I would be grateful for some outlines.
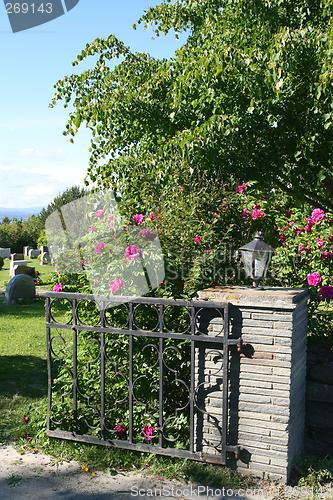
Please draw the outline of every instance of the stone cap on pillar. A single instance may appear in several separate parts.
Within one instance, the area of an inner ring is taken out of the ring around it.
[[[234,305],[249,307],[265,307],[287,309],[294,309],[297,305],[308,297],[308,290],[303,288],[296,289],[280,287],[274,287],[254,288],[243,286],[216,286],[198,292],[198,300],[210,300],[216,302],[228,302]]]

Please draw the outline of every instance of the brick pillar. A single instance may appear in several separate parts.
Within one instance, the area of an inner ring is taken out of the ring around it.
[[[241,287],[217,287],[199,292],[198,299],[216,302],[228,302],[230,306],[230,337],[242,337],[244,346],[241,355],[234,348],[230,357],[229,380],[229,391],[228,444],[239,445],[241,449],[240,459],[232,463],[239,472],[288,482],[293,464],[302,453],[303,443],[305,406],[306,350],[307,314],[307,290],[278,288],[256,289]],[[196,349],[196,378],[198,406],[205,412],[197,412],[195,422],[197,451],[213,454],[219,453],[219,443],[220,437],[218,427],[221,422],[222,394],[222,351],[208,343]],[[217,316],[205,319],[207,335],[221,335],[223,328],[223,321]]]

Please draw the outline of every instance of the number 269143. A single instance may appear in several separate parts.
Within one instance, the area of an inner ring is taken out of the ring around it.
[[[25,2],[21,3],[17,2],[6,2],[6,8],[7,14],[51,14],[53,11],[53,4],[50,2]]]

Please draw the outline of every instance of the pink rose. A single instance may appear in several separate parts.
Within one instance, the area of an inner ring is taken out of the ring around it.
[[[144,215],[142,214],[136,214],[132,216],[132,220],[136,222],[139,226],[140,225],[142,224],[144,219]]]
[[[331,259],[331,258],[333,254],[329,253],[331,252],[326,251],[324,252],[322,252],[321,255],[321,259],[323,260],[327,260]]]
[[[143,431],[144,438],[148,441],[150,441],[154,438],[155,428],[154,426],[150,425],[146,426],[144,426]]]
[[[280,234],[279,237],[279,239],[282,244],[282,246],[285,246],[286,240],[286,236],[284,234]]]
[[[319,248],[321,248],[325,245],[325,241],[319,238],[316,240],[316,241]]]
[[[259,205],[256,205],[253,211],[252,212],[252,220],[262,219],[265,218],[266,214],[265,213],[260,207]]]
[[[313,232],[312,231],[312,226],[309,224],[307,224],[304,228],[305,231],[309,233]]]
[[[134,260],[140,257],[141,255],[141,249],[139,246],[135,245],[130,245],[125,249],[124,256],[124,257],[128,259],[129,260]]]
[[[148,215],[148,218],[152,221],[156,219],[156,215],[152,212]]]
[[[308,274],[307,279],[308,285],[316,287],[317,286],[321,283],[322,279],[322,278],[318,272],[314,272],[310,274]]]
[[[97,218],[101,218],[103,217],[105,212],[103,211],[105,210],[99,209],[101,210],[97,210],[95,213],[95,215]]]
[[[88,230],[89,233],[95,233],[96,231],[96,227],[94,226],[90,226]]]
[[[118,279],[115,279],[110,283],[109,288],[113,295],[114,294],[115,294],[124,287],[125,283],[121,278],[116,278]]]
[[[301,253],[303,251],[304,247],[302,243],[301,242],[298,246],[298,252]]]
[[[237,193],[243,194],[244,192],[247,188],[247,183],[245,182],[241,183],[243,184],[238,185],[237,189]]]
[[[196,234],[193,240],[195,244],[200,244],[202,240],[202,237],[201,236],[197,234],[197,236]]]
[[[318,208],[312,211],[311,217],[313,224],[319,222],[325,217],[325,213],[322,209]]]
[[[58,283],[55,284],[53,288],[53,291],[59,293],[63,291],[63,286],[62,284],[58,282]]]
[[[298,228],[294,228],[296,229],[296,235],[299,236],[302,232],[302,230]]]
[[[127,429],[126,425],[122,424],[118,424],[116,425],[115,425],[113,429],[114,429],[114,430],[117,434],[122,435],[126,433]]]
[[[95,248],[95,253],[98,254],[103,250],[101,249],[104,249],[106,245],[104,242],[101,242],[97,244]]]

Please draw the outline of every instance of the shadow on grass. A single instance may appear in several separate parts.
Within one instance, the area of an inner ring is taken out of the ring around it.
[[[45,395],[47,391],[47,369],[46,360],[41,359],[40,357],[15,355],[17,356],[0,356],[0,396],[12,396],[16,394],[31,398],[39,398]]]
[[[4,301],[0,302],[0,316],[18,316],[27,318],[38,317],[44,316],[45,312],[45,302],[43,298],[38,298],[31,304],[9,305],[5,304]]]

